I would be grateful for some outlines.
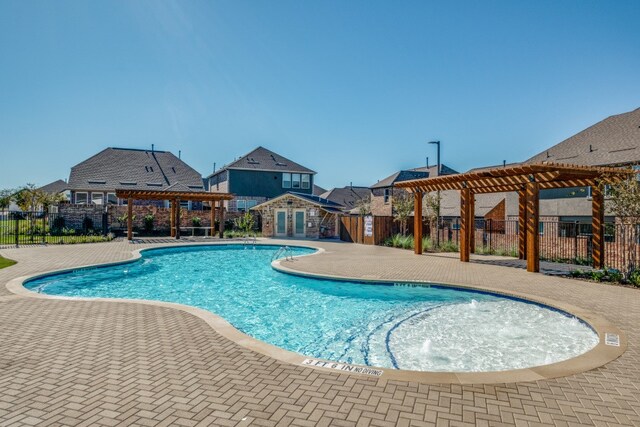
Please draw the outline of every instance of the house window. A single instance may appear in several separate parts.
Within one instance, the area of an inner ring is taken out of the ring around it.
[[[247,200],[246,203],[246,209],[248,210],[253,207],[257,205],[257,201],[255,200]]]
[[[296,189],[301,187],[301,174],[291,174],[292,176],[292,185],[291,187]]]
[[[384,202],[385,204],[389,203],[390,193],[390,189],[386,188],[385,190],[384,188]]]
[[[544,234],[544,224],[543,222],[539,222],[539,234],[542,235]]]
[[[181,199],[180,203],[180,207],[187,210],[190,210],[190,202],[188,201],[182,201]]]
[[[285,188],[291,188],[291,173],[283,173],[282,183],[282,187]]]
[[[118,200],[115,193],[107,193],[107,204],[112,205],[117,205]]]
[[[301,188],[305,189],[309,189],[310,187],[310,175],[308,174],[302,174],[301,179]]]
[[[75,203],[78,204],[87,204],[88,202],[88,193],[84,192],[77,192],[75,196]]]
[[[102,205],[103,203],[103,198],[104,194],[100,192],[100,193],[95,192],[93,193],[92,194],[92,203],[98,205]]]
[[[241,212],[245,211],[246,207],[246,201],[244,200],[237,200],[236,203],[236,209]]]

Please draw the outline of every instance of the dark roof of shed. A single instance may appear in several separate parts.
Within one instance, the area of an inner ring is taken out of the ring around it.
[[[274,171],[291,172],[315,174],[316,172],[261,146],[231,163],[212,173],[209,177],[213,176],[225,170],[232,169]]]
[[[269,200],[266,201],[250,209],[258,209],[263,206],[271,203],[284,197],[289,196],[293,196],[297,198],[305,200],[315,205],[324,209],[331,209],[339,211],[342,211],[343,206],[330,200],[325,199],[319,196],[309,194],[294,192],[289,191]]]
[[[554,162],[591,166],[620,165],[640,162],[640,108],[629,112],[611,116],[595,124],[571,137],[528,159],[525,163]]]
[[[75,166],[71,170],[68,188],[74,190],[111,190],[119,188],[163,190],[172,185],[179,183],[193,190],[204,190],[201,174],[170,152],[109,147]]]
[[[56,194],[61,193],[65,191],[69,188],[68,184],[63,180],[59,179],[59,180],[52,182],[41,187],[38,189],[50,194]]]

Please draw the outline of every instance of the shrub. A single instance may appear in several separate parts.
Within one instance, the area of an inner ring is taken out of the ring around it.
[[[148,214],[143,217],[144,227],[145,231],[149,233],[153,231],[154,227],[155,217],[153,214]]]
[[[629,273],[628,278],[629,283],[630,283],[636,286],[640,286],[640,270],[638,269],[634,269],[636,270],[633,270]]]
[[[85,232],[87,232],[90,230],[92,230],[94,226],[93,221],[90,217],[85,217],[82,224],[82,227]]]
[[[197,217],[193,217],[192,219],[192,223],[193,227],[200,227],[201,225],[201,218]]]

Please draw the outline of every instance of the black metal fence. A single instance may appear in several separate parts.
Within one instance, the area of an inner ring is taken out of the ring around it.
[[[590,223],[551,221],[540,221],[539,228],[541,260],[582,265],[592,265],[592,227]],[[640,268],[640,224],[606,223],[605,228],[605,265],[609,268],[614,268],[627,272]],[[518,220],[501,221],[491,220],[475,220],[475,253],[493,254],[518,257]],[[455,249],[459,245],[460,231],[459,219],[441,221],[437,237],[429,228],[425,226],[425,234],[428,238],[432,249],[436,249],[437,245]]]
[[[66,244],[103,241],[109,240],[107,213],[84,213],[80,215],[53,213],[42,211],[23,212],[17,211],[5,211],[0,213],[0,247],[46,244]]]

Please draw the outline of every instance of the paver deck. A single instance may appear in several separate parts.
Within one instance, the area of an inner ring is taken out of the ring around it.
[[[309,242],[326,250],[323,254],[301,258],[286,264],[288,268],[316,274],[351,276],[368,279],[417,280],[473,285],[493,290],[519,292],[562,301],[604,316],[627,333],[628,349],[620,358],[600,368],[568,377],[534,382],[491,385],[431,385],[355,376],[301,367],[258,354],[222,337],[200,318],[176,309],[135,303],[44,299],[13,295],[4,286],[10,279],[45,271],[131,258],[131,250],[163,244],[146,243],[134,245],[122,241],[109,243],[2,250],[1,254],[20,263],[0,271],[0,426],[39,425],[331,425],[343,426],[358,425],[640,425],[640,290],[552,277],[484,262],[490,258],[476,257],[477,262],[462,265],[452,255],[415,255],[405,250],[328,242]]]

